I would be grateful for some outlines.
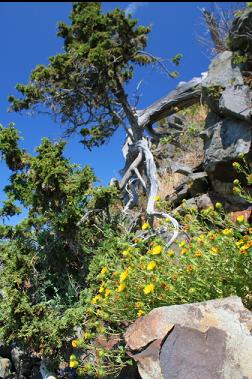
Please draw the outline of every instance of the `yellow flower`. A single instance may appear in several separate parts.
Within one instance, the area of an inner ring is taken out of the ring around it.
[[[154,199],[156,202],[160,200],[160,196],[156,196]]]
[[[83,339],[86,340],[90,339],[92,335],[91,334],[90,332],[85,332],[83,335]]]
[[[97,294],[99,295],[97,295],[93,298],[92,298],[91,302],[93,303],[91,304],[97,304],[97,301],[101,299],[101,295]]]
[[[239,169],[240,168],[240,164],[237,162],[233,162],[232,166],[236,169]]]
[[[150,228],[150,227],[149,223],[145,222],[142,226],[142,230],[146,230]]]
[[[150,262],[149,262],[147,266],[147,270],[151,271],[152,270],[156,267],[156,262],[152,261]]]
[[[193,266],[191,264],[186,267],[186,271],[191,272],[193,270]]]
[[[235,246],[239,246],[238,247],[244,243],[244,241],[242,239],[235,243],[237,245]]]
[[[123,256],[128,256],[129,254],[128,250],[124,250],[122,253]]]
[[[202,256],[202,252],[198,250],[195,252],[195,256],[197,257],[201,257]]]
[[[126,280],[126,279],[128,276],[128,270],[125,271],[120,274],[120,283],[121,283]]]
[[[205,240],[205,235],[202,234],[197,238],[198,242],[204,242]]]
[[[170,257],[174,256],[174,252],[171,248],[167,253],[167,256]]]
[[[108,271],[107,267],[103,267],[101,271],[102,276],[103,275],[107,273]]]
[[[241,247],[242,250],[248,250],[252,245],[252,241],[249,241],[249,242],[242,246]]]
[[[110,295],[111,291],[111,290],[107,288],[105,291],[105,296],[106,298]]]
[[[146,313],[142,310],[140,310],[137,312],[137,316],[140,317],[144,315]]]
[[[245,219],[244,215],[239,215],[236,219],[237,222],[239,223],[243,223]]]
[[[240,193],[241,191],[239,188],[239,187],[234,186],[233,188],[233,192],[236,193]]]
[[[185,246],[186,245],[186,241],[184,239],[183,241],[179,243],[179,247],[181,247],[181,248]]]
[[[144,304],[141,302],[136,302],[135,305],[135,307],[140,309],[141,308],[142,308]]]
[[[188,251],[188,249],[187,248],[183,248],[181,251],[182,256],[183,255],[187,253]]]
[[[225,229],[221,232],[225,235],[231,235],[233,231],[231,230],[233,229]]]
[[[154,285],[151,283],[147,285],[143,288],[145,289],[143,290],[146,295],[154,292]]]
[[[248,230],[250,235],[251,233],[252,235],[252,228],[250,228]]]
[[[77,340],[72,340],[71,345],[72,343],[72,347],[76,348],[78,344]]]
[[[117,291],[119,292],[123,292],[124,291],[126,287],[125,283],[122,283],[118,286]]]
[[[153,255],[157,255],[161,254],[162,250],[163,249],[161,245],[156,245],[158,246],[154,246],[151,250],[151,254]]]
[[[77,368],[78,366],[78,361],[74,360],[72,362],[71,360],[69,364],[70,368]]]
[[[212,246],[211,251],[213,254],[217,254],[219,251],[219,249],[215,247],[213,247]]]
[[[100,293],[104,292],[104,287],[100,287],[98,292]]]

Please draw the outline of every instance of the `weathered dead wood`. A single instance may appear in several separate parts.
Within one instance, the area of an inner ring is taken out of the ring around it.
[[[201,86],[202,78],[193,78],[192,80],[186,83],[180,85],[174,90],[148,107],[141,111],[138,111],[138,122],[140,127],[145,128],[162,119],[168,116],[177,112],[182,109],[190,106],[200,101],[201,93]]]

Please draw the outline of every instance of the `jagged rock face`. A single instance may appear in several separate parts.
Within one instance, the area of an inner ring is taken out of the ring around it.
[[[193,379],[197,378],[206,379],[252,379],[252,361],[251,357],[252,347],[252,313],[244,307],[240,299],[236,296],[224,299],[214,300],[200,303],[177,305],[155,309],[145,316],[139,319],[129,327],[125,334],[125,339],[129,355],[137,362],[140,375],[144,379]]]
[[[203,98],[210,108],[205,124],[205,130],[200,134],[204,141],[204,168],[209,176],[212,188],[217,193],[221,195],[232,196],[232,183],[237,174],[232,167],[232,162],[239,159],[240,154],[244,154],[245,156],[251,152],[251,109],[251,91],[249,87],[244,84],[242,73],[239,66],[233,64],[233,53],[230,51],[226,51],[217,55],[210,64],[207,77],[203,80],[202,87]]]

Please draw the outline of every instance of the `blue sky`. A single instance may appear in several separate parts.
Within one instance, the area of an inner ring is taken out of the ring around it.
[[[16,94],[15,87],[16,83],[26,83],[30,72],[38,64],[47,64],[49,56],[55,55],[62,50],[62,40],[56,36],[57,22],[62,20],[68,23],[68,18],[71,8],[71,3],[49,3],[37,2],[9,3],[1,2],[0,7],[0,30],[1,42],[0,79],[0,123],[6,126],[10,122],[15,122],[16,126],[20,131],[23,138],[22,147],[33,153],[35,147],[39,144],[42,137],[46,136],[55,140],[63,135],[63,129],[52,121],[50,117],[44,115],[30,116],[7,112],[8,103],[6,98],[11,94]],[[174,3],[146,2],[142,3],[114,2],[103,2],[104,11],[112,10],[116,6],[133,12],[140,24],[153,26],[149,39],[148,51],[167,60],[177,53],[182,53],[184,57],[179,68],[181,75],[179,79],[173,80],[152,68],[136,70],[135,78],[128,87],[129,95],[133,92],[138,82],[143,79],[142,91],[143,95],[138,108],[142,109],[173,89],[180,80],[186,81],[206,70],[209,64],[210,57],[205,48],[197,42],[196,33],[201,34],[205,33],[200,8],[206,8],[211,10],[212,4],[208,2]],[[70,139],[65,153],[74,162],[82,165],[89,164],[101,180],[101,184],[107,185],[111,177],[119,177],[118,171],[123,167],[124,163],[121,149],[125,133],[121,130],[116,133],[108,144],[92,151],[85,150],[79,142],[79,137],[75,136]],[[0,200],[4,197],[2,189],[7,182],[9,173],[3,161],[0,165],[1,178],[0,189]]]

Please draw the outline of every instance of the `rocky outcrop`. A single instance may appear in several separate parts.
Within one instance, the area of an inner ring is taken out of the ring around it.
[[[128,329],[125,334],[125,339],[129,355],[136,361],[142,379],[194,379],[198,378],[205,379],[252,379],[252,313],[244,307],[239,297],[230,297],[225,299],[213,300],[199,303],[167,306],[155,309],[145,316],[140,318],[132,325]]]
[[[229,162],[239,158],[239,154],[247,154],[251,147],[251,93],[249,88],[244,83],[241,71],[239,66],[233,64],[233,53],[229,51],[225,51],[217,56],[210,65],[207,78],[202,81],[202,91],[204,100],[209,106],[211,110],[207,118],[204,132],[201,134],[204,140],[204,148],[205,154],[204,165],[205,171],[214,171],[218,163]]]

